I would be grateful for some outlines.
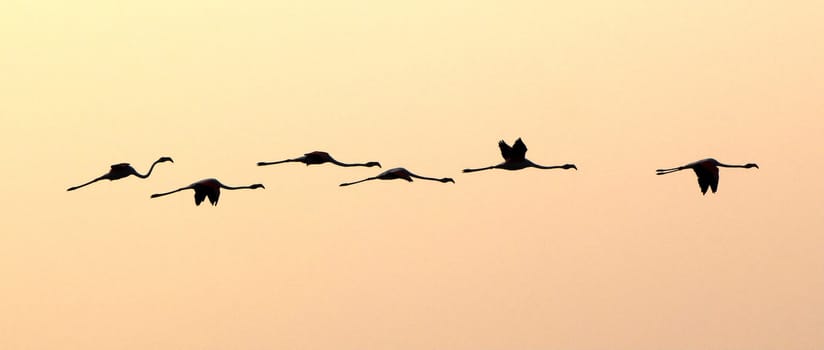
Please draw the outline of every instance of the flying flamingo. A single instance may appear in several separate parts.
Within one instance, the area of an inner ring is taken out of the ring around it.
[[[187,186],[171,191],[163,193],[153,194],[150,196],[153,198],[164,196],[184,190],[191,189],[195,191],[194,200],[195,198],[195,204],[199,206],[207,196],[213,206],[217,205],[220,194],[220,189],[223,188],[228,190],[249,189],[266,188],[261,184],[255,184],[247,186],[241,186],[237,187],[227,186],[223,184],[216,179],[212,178],[204,179]]]
[[[501,153],[505,161],[502,163],[492,166],[482,168],[470,169],[465,169],[462,171],[466,173],[499,168],[497,169],[514,170],[518,170],[530,167],[542,169],[555,169],[559,168],[566,169],[572,168],[577,170],[577,167],[573,164],[568,164],[557,166],[544,166],[536,164],[525,158],[525,155],[527,148],[520,137],[515,142],[511,148],[503,139],[498,143]]]
[[[109,172],[84,184],[68,188],[67,191],[72,191],[88,185],[101,180],[117,180],[132,175],[142,178],[148,178],[152,172],[153,169],[156,164],[164,162],[175,162],[169,157],[161,157],[152,164],[148,172],[144,175],[139,173],[128,163],[122,163],[111,165]]]
[[[741,168],[759,168],[757,164],[753,163],[749,163],[744,165],[729,165],[721,163],[712,158],[707,158],[678,167],[667,169],[656,169],[656,175],[662,175],[686,169],[692,169],[696,174],[698,178],[698,182],[701,189],[702,194],[706,194],[708,188],[711,188],[712,192],[716,194],[719,178],[719,171],[718,167]]]
[[[394,168],[386,171],[376,176],[353,182],[340,184],[340,186],[347,186],[355,184],[366,181],[378,179],[383,180],[403,179],[412,182],[414,177],[415,178],[427,180],[438,181],[444,183],[449,182],[456,183],[452,178],[435,178],[420,176],[413,173],[404,168]]]
[[[300,162],[309,165],[315,164],[332,163],[339,166],[346,167],[360,166],[369,167],[378,166],[376,167],[381,167],[380,162],[354,163],[343,163],[336,160],[326,152],[318,151],[307,153],[302,156],[297,158],[271,162],[258,162],[257,165],[262,166],[271,165],[289,162]]]

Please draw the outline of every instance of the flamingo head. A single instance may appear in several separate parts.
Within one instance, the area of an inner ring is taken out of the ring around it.
[[[251,189],[263,188],[265,189],[264,185],[262,184],[254,184],[249,187]]]
[[[577,165],[571,164],[566,164],[561,167],[564,169],[568,169],[572,168],[573,169],[578,170],[576,166]]]
[[[455,183],[455,181],[451,178],[443,178],[438,180],[439,181],[443,183],[450,182]]]
[[[381,166],[379,162],[368,162],[364,165],[368,167],[372,167],[376,166],[380,168]]]
[[[753,163],[749,163],[744,166],[746,168],[759,168],[757,164]]]
[[[166,162],[174,162],[172,158],[170,157],[161,157],[156,161],[157,163]]]

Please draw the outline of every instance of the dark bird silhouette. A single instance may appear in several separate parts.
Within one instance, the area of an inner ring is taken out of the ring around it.
[[[512,170],[518,170],[530,167],[542,169],[568,169],[572,168],[577,170],[577,167],[573,164],[568,164],[557,166],[544,166],[536,164],[525,158],[525,155],[527,148],[520,137],[515,142],[511,148],[503,139],[498,143],[504,162],[496,165],[482,168],[470,169],[463,169],[463,172],[467,173],[498,168],[499,169]]]
[[[271,165],[289,162],[300,162],[307,165],[328,163],[332,163],[339,166],[346,167],[360,166],[369,167],[378,166],[376,167],[381,167],[380,162],[352,163],[343,163],[338,161],[332,157],[326,152],[318,151],[307,153],[302,156],[297,158],[271,162],[258,162],[257,165],[262,166]]]
[[[112,165],[108,173],[101,176],[81,185],[68,188],[67,191],[72,191],[88,185],[101,180],[117,180],[132,175],[142,178],[147,178],[151,175],[152,171],[156,164],[164,162],[175,162],[169,157],[161,157],[153,163],[147,173],[143,175],[139,173],[128,163],[121,163]]]
[[[444,183],[449,182],[456,183],[452,178],[435,178],[420,176],[413,173],[404,168],[394,168],[386,171],[376,176],[353,182],[340,184],[340,186],[347,186],[355,184],[366,181],[379,179],[380,180],[384,180],[403,179],[412,182],[414,178],[422,179],[426,180],[437,181]]]
[[[718,167],[741,168],[759,168],[757,164],[753,163],[749,163],[744,165],[729,165],[721,163],[712,158],[707,158],[678,167],[667,169],[656,169],[656,175],[662,175],[687,169],[692,169],[698,177],[698,181],[702,194],[706,194],[707,190],[711,187],[712,192],[716,194],[719,178],[719,171]]]
[[[265,188],[262,184],[256,184],[245,186],[234,187],[225,185],[213,178],[208,179],[204,179],[187,186],[171,191],[163,193],[153,194],[150,196],[153,198],[164,196],[184,190],[193,189],[195,192],[194,196],[195,204],[199,206],[207,196],[212,205],[216,206],[218,202],[221,188],[229,190]]]

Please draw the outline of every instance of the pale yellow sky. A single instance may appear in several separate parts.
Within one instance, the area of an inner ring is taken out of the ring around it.
[[[0,230],[0,349],[818,349],[824,347],[824,184],[821,180],[824,73],[824,6],[813,2],[698,1],[682,4],[641,1],[554,3],[537,2],[437,1],[399,4],[375,1],[134,1],[11,1],[0,3],[0,84],[5,215]],[[255,162],[288,158],[323,149],[342,161],[380,160],[385,169],[402,165],[422,175],[455,178],[456,184],[383,181],[342,188],[337,184],[378,174],[380,169],[288,164],[257,168]],[[530,160],[543,164],[577,163],[579,170],[460,173],[460,169],[499,163],[498,140],[525,139]],[[691,172],[655,177],[655,168],[676,166],[707,157],[734,164],[757,162],[761,169],[722,169],[718,194],[702,196]],[[224,192],[218,206],[194,207],[191,191],[151,200],[149,194],[174,189],[211,176],[233,186],[264,182],[266,190]],[[112,163],[131,162],[141,173],[159,156],[173,156],[175,164],[161,163],[149,179],[107,180],[73,192],[64,189],[103,174]]]

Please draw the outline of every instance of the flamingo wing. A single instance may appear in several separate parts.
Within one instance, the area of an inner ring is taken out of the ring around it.
[[[210,202],[213,206],[217,205],[220,193],[219,189],[215,190],[217,191],[209,191],[207,194],[208,198]]]
[[[525,158],[525,153],[527,152],[527,148],[521,138],[518,138],[513,145],[512,150],[511,156],[515,158],[516,159],[521,160]]]
[[[719,175],[718,168],[714,166],[698,166],[693,168],[698,178],[698,181],[702,194],[706,194],[707,190],[711,189],[713,193],[716,193],[719,179]]]
[[[206,196],[206,192],[201,190],[196,190],[195,193],[194,197],[196,205],[198,206],[205,200]]]
[[[128,168],[130,167],[130,163],[120,163],[111,165],[111,170],[120,169]]]
[[[312,164],[322,164],[333,160],[327,152],[317,151],[312,151],[314,152],[305,153],[303,157],[297,159],[303,159],[299,161],[306,163],[307,165]]]
[[[312,151],[314,152],[305,153],[304,155],[308,157],[315,157],[322,158],[329,157],[329,155],[327,152],[319,151]]]
[[[509,160],[512,156],[513,151],[511,147],[503,140],[500,140],[498,144],[501,152],[502,157],[506,160]]]
[[[403,168],[394,168],[389,170],[388,170],[378,176],[379,178],[388,180],[393,179],[403,179],[412,182],[413,180],[410,175],[411,174],[407,169]]]

